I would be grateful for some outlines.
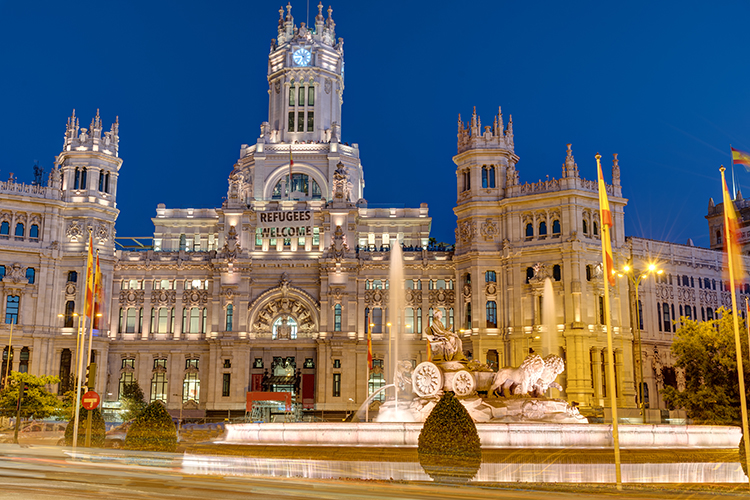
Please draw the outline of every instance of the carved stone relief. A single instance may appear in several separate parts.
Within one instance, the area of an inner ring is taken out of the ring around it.
[[[408,305],[417,307],[421,306],[422,298],[422,290],[406,289],[405,292],[405,300]]]
[[[499,234],[499,229],[497,223],[491,219],[487,218],[482,224],[480,230],[482,237],[486,240],[494,240]]]
[[[139,306],[143,304],[144,300],[144,290],[121,290],[120,295],[120,302],[121,306],[129,307],[130,306]]]
[[[71,242],[76,242],[83,237],[83,231],[81,223],[77,220],[72,220],[68,225],[66,231],[66,235]]]
[[[193,289],[191,290],[185,290],[183,294],[183,304],[186,306],[205,306],[208,302],[208,290],[201,290]]]
[[[436,290],[429,290],[429,303],[431,307],[439,306],[444,307],[453,307],[455,302],[455,294],[454,290],[442,289],[438,289]]]
[[[153,290],[152,293],[151,300],[152,304],[159,306],[173,306],[176,301],[176,292],[173,290],[169,290],[161,289],[159,290]]]
[[[365,290],[365,304],[372,306],[381,306],[388,303],[388,290],[374,289],[376,290]]]

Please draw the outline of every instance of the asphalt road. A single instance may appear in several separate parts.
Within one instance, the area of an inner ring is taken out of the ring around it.
[[[396,500],[445,499],[470,500],[485,499],[562,500],[606,498],[652,499],[659,498],[699,500],[725,498],[750,498],[750,490],[746,485],[718,491],[697,491],[670,487],[641,489],[627,485],[625,491],[619,493],[610,487],[597,487],[574,491],[550,491],[549,486],[519,485],[520,490],[507,485],[493,487],[470,484],[462,486],[442,485],[426,482],[401,482],[346,480],[317,480],[293,478],[233,477],[190,475],[179,472],[179,460],[175,460],[172,467],[154,467],[101,462],[82,462],[71,459],[61,448],[49,447],[20,448],[12,445],[0,445],[0,499],[38,500],[87,499],[123,499],[132,500],[157,498],[166,500],[217,499],[225,500],[246,499],[381,499]],[[164,455],[154,455],[158,460]]]

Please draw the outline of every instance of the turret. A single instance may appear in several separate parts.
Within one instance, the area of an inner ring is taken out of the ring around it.
[[[277,39],[272,41],[268,69],[269,93],[269,108],[268,133],[263,133],[261,138],[264,143],[325,142],[336,142],[340,140],[341,109],[344,85],[343,39],[336,40],[335,25],[330,6],[327,19],[323,15],[323,6],[320,2],[313,30],[304,23],[295,24],[291,5],[286,6],[286,16],[282,7],[278,24]]]

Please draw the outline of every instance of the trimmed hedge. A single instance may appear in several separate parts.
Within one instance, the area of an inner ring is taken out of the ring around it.
[[[472,418],[464,407],[451,391],[446,391],[432,411],[426,420],[419,436],[418,443],[419,462],[425,471],[437,482],[466,482],[475,476],[481,463],[481,447],[478,433]]]
[[[159,401],[155,401],[147,406],[143,411],[134,421],[128,431],[124,445],[124,449],[174,452],[177,447],[177,431],[171,417],[163,404]]]
[[[106,430],[104,421],[99,408],[92,410],[92,428],[91,447],[104,447]],[[85,439],[87,422],[87,410],[82,407],[79,413],[79,421],[77,445],[82,447],[85,443]],[[66,446],[72,446],[74,426],[74,413],[66,427],[64,438]]]

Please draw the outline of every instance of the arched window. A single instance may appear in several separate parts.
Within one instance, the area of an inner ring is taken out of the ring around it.
[[[80,189],[84,190],[88,189],[87,180],[87,167],[86,169],[85,167],[81,169],[81,173],[80,180],[81,180],[80,185]]]
[[[14,235],[17,237],[23,237],[25,232],[25,228],[23,223],[17,223],[15,229]]]
[[[19,370],[17,370],[21,373],[28,373],[29,362],[30,358],[30,351],[28,347],[24,346],[20,352],[19,365]]]
[[[491,188],[495,188],[496,186],[496,180],[495,167],[494,165],[490,165],[489,170],[489,187]]]
[[[10,230],[10,226],[8,221],[3,221],[0,225],[0,235],[9,235]]]
[[[335,304],[334,309],[334,331],[339,332],[341,331],[342,313],[342,309],[341,304]]]
[[[686,305],[684,309],[684,315],[687,320],[691,320],[693,319],[692,315],[691,306],[687,305]]]
[[[289,185],[289,175],[284,176],[276,185],[273,190],[272,195],[272,199],[279,199],[287,197],[290,192],[295,195],[294,199],[307,199],[320,200],[322,195],[320,187],[316,181],[308,175],[301,173],[292,173],[291,191]],[[285,186],[286,192],[282,192],[282,184]]]
[[[105,182],[104,191],[107,193],[111,192],[110,191],[110,174],[108,171],[105,176]]]
[[[6,273],[6,269],[4,265],[0,265],[0,282],[4,278]]]
[[[69,271],[67,275],[67,281],[73,283],[77,282],[77,272],[75,271]]]
[[[495,301],[487,301],[486,306],[486,328],[497,328],[497,307]]]
[[[138,316],[138,310],[135,308],[128,308],[125,313],[125,333],[135,333],[136,331]]]
[[[153,402],[159,400],[166,404],[167,398],[167,389],[168,385],[166,374],[162,372],[158,372],[153,374],[151,381],[151,388],[150,401]]]
[[[582,229],[584,234],[588,234],[588,224],[586,220],[584,219],[582,222]]]
[[[180,234],[179,241],[179,251],[186,251],[187,247],[187,242],[186,235],[184,234]]]
[[[36,224],[32,224],[30,227],[29,237],[33,239],[38,239],[39,237],[39,226]]]
[[[278,339],[293,340],[297,338],[298,325],[295,319],[289,316],[279,316],[273,324],[272,329],[272,339]]]
[[[525,235],[527,239],[533,237],[533,225],[530,223],[529,222],[526,226],[525,231]]]
[[[496,282],[496,272],[494,271],[486,271],[485,276],[485,280],[487,283],[492,282]]]
[[[30,267],[28,267],[25,274],[27,280],[29,284],[34,284],[35,282],[35,269]]]
[[[482,166],[482,188],[488,188],[489,186],[489,174],[488,169],[486,165]]]
[[[378,307],[374,307],[371,311],[371,318],[370,323],[372,323],[372,333],[383,333],[384,329],[383,328],[383,313],[382,309]]]
[[[559,220],[554,220],[552,226],[552,231],[553,235],[557,235],[561,234],[561,225]]]
[[[718,230],[716,232],[716,242],[717,244],[721,244],[722,242],[722,237],[721,232],[722,231]]]
[[[226,322],[225,331],[232,331],[233,325],[233,307],[232,303],[227,305],[226,314]]]
[[[64,328],[74,328],[74,321],[75,301],[67,301],[65,305],[64,316]]]
[[[525,283],[528,284],[531,278],[532,279],[534,276],[534,271],[532,267],[527,267],[526,270],[526,278]]]
[[[554,281],[561,281],[561,266],[559,265],[554,265],[553,268],[553,277]]]
[[[465,329],[471,329],[472,325],[472,312],[471,303],[467,301],[465,309],[466,318],[465,316]]]
[[[547,234],[547,227],[546,222],[542,221],[539,225],[539,236],[546,236]]]
[[[200,390],[200,379],[198,378],[199,374],[194,372],[186,373],[183,382],[183,395],[182,399],[183,403],[185,403],[192,400],[192,401],[199,402]]]
[[[80,169],[76,167],[74,175],[74,189],[76,189],[76,190],[80,189],[81,184],[80,179],[81,181],[81,176]]]
[[[671,322],[670,317],[669,306],[667,303],[663,303],[662,306],[663,319],[663,323],[664,331],[667,332],[671,332]]]
[[[104,191],[104,182],[105,174],[104,172],[100,170],[99,173],[98,185],[98,189],[100,192]]]
[[[6,305],[5,324],[18,324],[18,320],[20,301],[20,296],[9,295],[11,296],[7,296]]]
[[[593,222],[593,234],[594,236],[598,236],[599,234],[598,226],[597,222]]]
[[[61,395],[72,389],[73,385],[71,374],[72,354],[70,349],[64,348],[61,353],[59,374],[60,382],[58,386],[58,394]]]
[[[711,321],[714,320],[714,312],[712,308],[708,307],[706,308],[707,320]]]

